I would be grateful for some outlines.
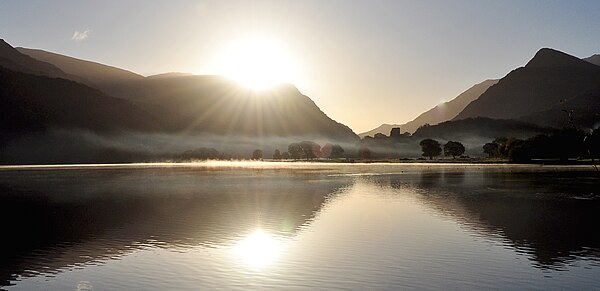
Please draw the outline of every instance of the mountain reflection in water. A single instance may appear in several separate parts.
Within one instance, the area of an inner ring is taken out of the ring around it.
[[[453,221],[475,236],[500,241],[504,246],[531,259],[531,267],[559,272],[572,263],[582,260],[597,264],[600,247],[600,237],[592,226],[600,217],[598,194],[600,179],[587,169],[567,168],[551,168],[438,165],[350,165],[302,164],[275,166],[267,164],[258,167],[198,166],[137,166],[7,169],[0,169],[0,223],[4,232],[3,247],[0,251],[0,286],[9,286],[29,277],[54,275],[93,265],[105,265],[139,251],[160,249],[190,252],[199,247],[211,249],[226,247],[231,249],[231,255],[243,264],[259,268],[275,262],[287,253],[303,253],[297,246],[309,244],[296,236],[302,232],[319,232],[323,225],[336,225],[349,232],[363,232],[359,246],[372,244],[374,255],[363,254],[361,268],[377,268],[381,256],[394,254],[394,231],[401,231],[396,222],[385,217],[394,215],[369,204],[369,197],[380,196],[394,204],[412,201],[443,221]],[[330,214],[344,209],[343,204],[354,205],[353,220],[382,218],[385,223],[381,228],[361,230],[359,225],[344,222],[344,216],[321,215],[322,209],[331,209]],[[332,235],[322,237],[322,251],[330,250],[332,257],[362,252],[357,249],[334,249],[344,244],[343,237]],[[397,277],[386,285],[363,285],[363,287],[398,287]],[[297,256],[319,260],[319,254],[300,254]],[[427,229],[428,225],[424,222],[410,227]],[[294,262],[299,271],[304,258]],[[403,208],[407,215],[418,208]],[[343,271],[344,264],[333,266]],[[389,249],[377,250],[379,244]],[[423,238],[403,238],[416,241]]]

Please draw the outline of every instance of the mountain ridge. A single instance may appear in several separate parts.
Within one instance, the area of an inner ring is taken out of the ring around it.
[[[595,87],[600,81],[600,67],[587,62],[571,55],[551,49],[544,48],[538,51],[532,59],[523,67],[518,68],[510,72],[495,85],[491,87],[478,98],[465,107],[453,120],[477,117],[485,117],[497,119],[518,119],[525,118],[529,115],[549,109],[568,99],[573,98]]]

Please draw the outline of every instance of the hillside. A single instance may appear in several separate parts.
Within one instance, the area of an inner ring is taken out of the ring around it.
[[[425,124],[433,125],[450,120],[455,117],[470,103],[475,100],[485,92],[492,86],[496,84],[499,80],[486,80],[482,82],[474,85],[450,101],[442,103],[423,113],[413,120],[401,126],[402,132],[407,131],[413,133],[421,126]]]
[[[113,132],[125,130],[138,131],[161,131],[161,123],[158,119],[125,100],[108,96],[97,90],[76,82],[59,78],[52,78],[17,72],[0,67],[0,127],[3,136],[0,140],[7,141],[13,137],[28,133],[44,131],[52,127],[85,129],[100,132]]]
[[[598,66],[600,66],[600,54],[595,54],[587,58],[582,59],[590,63],[594,64]]]
[[[359,138],[363,138],[367,136],[373,137],[378,133],[385,134],[383,135],[389,136],[392,128],[400,127],[402,131],[403,130],[402,125],[398,124],[382,124],[376,128],[369,131],[358,134]]]
[[[412,136],[418,139],[427,138],[432,138],[444,140],[455,140],[464,141],[476,139],[485,140],[492,140],[497,137],[503,136],[510,137],[527,138],[542,133],[548,133],[551,129],[538,126],[527,122],[514,120],[502,120],[478,117],[444,122],[437,125],[423,127],[417,130]]]
[[[398,125],[392,125],[384,124],[370,131],[359,134],[361,138],[368,136],[372,137],[377,133],[382,133],[388,136],[392,127],[400,127],[402,132],[408,132],[413,133],[421,126],[425,124],[435,125],[441,122],[447,121],[453,118],[459,113],[471,102],[476,99],[490,87],[497,83],[499,80],[486,80],[469,88],[450,101],[442,103],[423,113],[413,120],[404,124]]]
[[[88,84],[110,95],[129,100],[141,108],[159,116],[168,123],[163,126],[170,132],[183,132],[187,134],[208,133],[220,135],[263,136],[309,136],[328,137],[333,139],[352,140],[358,139],[350,128],[333,120],[323,113],[314,102],[291,85],[286,85],[264,92],[252,92],[223,77],[217,76],[197,76],[178,73],[169,73],[146,77],[122,69],[39,50],[19,48],[19,51],[48,62],[70,74],[84,77]]]
[[[533,59],[528,62],[526,66],[517,69],[511,72],[483,94],[476,100],[472,102],[459,114],[452,120],[457,120],[476,117],[485,117],[499,119],[509,119],[522,118],[548,109],[559,104],[563,101],[568,100],[595,88],[600,82],[600,67],[564,53],[551,49],[545,48],[537,52]]]
[[[68,74],[52,64],[30,57],[19,52],[2,39],[0,39],[0,67],[2,67],[13,71],[55,78],[76,79],[81,79],[79,78]]]

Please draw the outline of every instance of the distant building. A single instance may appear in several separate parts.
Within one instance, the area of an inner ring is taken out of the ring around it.
[[[391,138],[400,137],[401,135],[400,127],[396,127],[392,128],[390,132],[390,136]]]

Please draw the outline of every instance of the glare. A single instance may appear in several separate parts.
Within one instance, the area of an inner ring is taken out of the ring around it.
[[[297,78],[299,69],[295,58],[291,56],[288,49],[281,43],[267,39],[255,37],[235,41],[225,48],[221,53],[216,65],[218,73],[223,75],[236,81],[246,87],[255,90],[261,90],[268,89],[283,83],[293,83]]]
[[[233,253],[237,259],[238,259],[243,263],[250,266],[260,268],[264,267],[276,261],[282,251],[282,243],[275,237],[268,234],[261,230],[256,230],[237,243],[233,248]]]

